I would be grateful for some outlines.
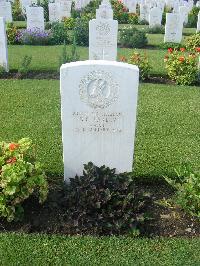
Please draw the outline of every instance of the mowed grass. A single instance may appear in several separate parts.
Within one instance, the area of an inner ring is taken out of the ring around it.
[[[19,265],[23,266],[34,265],[102,265],[141,265],[150,266],[154,265],[171,266],[196,266],[200,265],[200,256],[199,251],[200,239],[144,239],[108,237],[99,238],[89,237],[70,237],[58,236],[36,235],[14,234],[4,234],[0,234],[0,265]]]
[[[196,87],[173,86],[149,84],[141,84],[139,92],[138,118],[135,148],[134,173],[138,177],[156,178],[165,175],[170,176],[174,176],[174,168],[179,166],[182,161],[189,160],[194,168],[199,167],[200,155],[199,151],[200,143],[200,107],[199,103],[200,95],[200,90]],[[0,104],[1,108],[0,117],[1,124],[0,131],[0,139],[8,141],[15,141],[23,137],[30,137],[37,145],[38,158],[44,163],[47,174],[54,177],[63,175],[61,132],[60,105],[59,81],[53,80],[0,80],[0,89],[1,95]]]
[[[56,46],[29,46],[9,45],[8,51],[9,59],[9,64],[10,70],[17,70],[22,60],[25,55],[32,55],[32,60],[31,64],[29,68],[30,71],[37,71],[37,72],[41,71],[45,72],[46,71],[58,71],[59,65],[59,58],[62,53],[62,45]],[[150,63],[152,67],[151,74],[156,75],[165,76],[166,72],[164,62],[164,55],[166,54],[166,50],[142,49],[138,49],[138,51],[144,53],[148,56]],[[118,48],[118,60],[122,56],[129,57],[133,53],[134,49]],[[78,52],[80,56],[80,60],[88,60],[88,47],[78,47]],[[67,50],[70,54],[71,46],[67,46]]]

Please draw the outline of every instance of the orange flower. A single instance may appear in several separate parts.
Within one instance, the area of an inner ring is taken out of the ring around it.
[[[200,47],[197,47],[196,50],[196,52],[200,52]]]
[[[14,143],[10,143],[9,147],[10,151],[12,151],[19,147],[19,144]]]
[[[186,57],[182,56],[180,58],[179,56],[179,61],[182,62],[184,62],[185,58]]]
[[[121,56],[120,59],[120,61],[125,62],[127,61],[125,56]]]
[[[180,48],[180,51],[183,52],[185,51],[185,48]]]
[[[171,53],[173,52],[173,48],[168,48],[168,52]]]
[[[12,164],[16,162],[17,161],[16,157],[13,157],[9,159],[5,162],[11,164]]]

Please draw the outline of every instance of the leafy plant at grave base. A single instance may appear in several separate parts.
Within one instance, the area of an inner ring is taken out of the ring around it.
[[[197,53],[193,53],[189,54],[185,51],[185,48],[180,48],[180,50],[169,48],[168,53],[165,57],[164,62],[165,60],[165,65],[169,77],[178,84],[183,85],[190,85],[195,83],[198,79],[198,57]]]
[[[119,24],[127,24],[129,19],[129,15],[128,10],[124,5],[121,0],[113,0],[111,1],[114,17],[114,19],[118,21]]]
[[[128,24],[137,25],[139,24],[139,18],[138,14],[132,13],[128,13]]]
[[[31,140],[27,138],[23,138],[16,143],[11,143],[1,142],[0,145],[0,216],[10,221],[22,219],[23,215],[23,210],[22,203],[33,194],[39,198],[39,202],[43,203],[46,199],[48,191],[48,185],[43,171],[40,163],[36,161],[34,151],[34,147]]]
[[[140,79],[143,80],[148,79],[150,74],[151,68],[151,66],[147,57],[146,54],[142,54],[136,51],[128,58],[128,61],[125,57],[121,57],[121,61],[126,62],[128,62],[130,64],[137,65],[139,69]]]
[[[196,33],[198,34],[195,34],[189,37],[188,38],[186,41],[186,47],[188,50],[193,51],[198,47],[200,47],[200,33]]]
[[[79,18],[76,21],[74,29],[74,34],[76,41],[77,45],[84,46],[88,46],[89,44],[89,20],[87,18],[83,17]]]
[[[0,75],[4,74],[6,72],[4,67],[0,65]]]
[[[144,210],[148,197],[138,193],[135,188],[135,184],[131,175],[126,173],[122,174],[116,174],[115,170],[105,166],[97,167],[91,162],[90,162],[84,166],[83,176],[78,176],[70,179],[70,183],[66,187],[66,192],[64,202],[66,202],[66,208],[67,212],[65,216],[70,217],[74,226],[75,230],[88,231],[92,230],[94,234],[101,235],[126,234],[134,231],[137,227],[144,219]]]
[[[13,25],[15,24],[12,23],[8,23],[6,24],[6,28],[7,38],[8,44],[16,44],[18,43],[17,39],[18,31],[17,27]]]
[[[175,202],[188,213],[199,218],[200,218],[200,172],[198,171],[193,171],[188,163],[184,164],[182,164],[176,171],[177,176],[173,179],[172,179],[165,177],[165,179],[176,191]]]
[[[67,52],[67,48],[65,43],[64,43],[61,56],[59,58],[59,64],[58,73],[60,70],[61,65],[67,63],[71,62],[75,62],[79,60],[80,56],[77,51],[77,47],[75,37],[74,38],[71,50],[71,54],[68,54]]]
[[[17,78],[21,78],[25,76],[26,76],[29,71],[29,68],[32,60],[32,56],[25,55],[22,60],[19,66],[17,76],[19,77]]]
[[[75,19],[71,17],[69,18],[64,18],[64,22],[63,20],[65,29],[70,30],[72,30],[74,28],[75,24]]]
[[[20,44],[33,45],[46,45],[51,44],[52,36],[51,32],[49,31],[44,31],[37,28],[33,29],[27,29],[19,31],[18,32],[16,37],[16,41],[20,43]]]
[[[146,34],[144,31],[140,31],[137,29],[133,27],[127,27],[129,28],[122,29],[120,32],[120,42],[123,47],[137,48],[141,48],[146,46],[148,42]]]
[[[165,30],[163,26],[153,26],[155,27],[148,28],[146,31],[147,33],[152,34],[162,34],[166,31]]]
[[[49,21],[49,8],[48,4],[49,6],[49,1],[47,0],[43,0],[42,2],[41,0],[40,6],[43,7],[44,11],[44,17],[45,21]]]
[[[159,46],[159,48],[163,49],[167,49],[171,48],[175,49],[179,49],[184,47],[185,49],[185,45],[179,43],[175,43],[167,42],[165,43],[161,43]]]
[[[194,6],[188,15],[188,22],[186,26],[187,27],[192,28],[196,28],[198,19],[198,14],[200,10],[200,8],[195,6]]]
[[[25,19],[24,15],[23,15],[20,3],[20,0],[15,0],[12,5],[12,12],[13,20],[16,21],[24,21]]]
[[[54,22],[53,24],[52,22],[51,30],[52,38],[51,43],[54,44],[63,44],[65,42],[67,44],[71,43],[70,42],[70,41],[67,29],[66,29],[64,24],[62,23]]]
[[[140,20],[139,23],[139,25],[148,25],[149,24],[148,21],[144,20]]]

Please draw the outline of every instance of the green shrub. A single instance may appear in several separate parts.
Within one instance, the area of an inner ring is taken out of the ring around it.
[[[83,231],[91,230],[98,235],[107,235],[128,233],[135,230],[139,222],[139,216],[142,217],[146,198],[139,194],[135,188],[135,185],[130,174],[116,174],[114,170],[104,166],[98,167],[91,162],[84,166],[83,176],[78,176],[70,179],[70,184],[67,185],[66,190],[66,196],[64,200],[66,203],[67,216],[71,218],[75,228],[80,229]]]
[[[44,11],[44,17],[45,21],[49,21],[49,9],[48,4],[49,6],[49,1],[48,0],[44,0],[40,2],[40,6],[43,7]]]
[[[87,18],[83,17],[84,18],[78,18],[76,21],[74,30],[74,34],[76,41],[77,45],[84,46],[88,46],[89,44],[89,20]]]
[[[24,21],[25,19],[24,15],[23,15],[20,3],[20,0],[15,0],[12,5],[12,12],[13,20],[16,21]]]
[[[198,60],[197,54],[190,54],[186,53],[184,48],[181,48],[180,51],[176,49],[174,51],[171,47],[168,50],[168,55],[166,55],[164,60],[166,65],[167,72],[169,77],[178,84],[183,85],[190,85],[195,83],[198,79],[198,65],[197,58]]]
[[[154,34],[162,34],[166,31],[165,30],[163,26],[155,26],[153,27],[149,27],[146,31],[147,33]]]
[[[144,31],[140,31],[137,29],[133,27],[127,27],[129,28],[122,29],[120,33],[120,42],[123,47],[137,48],[141,48],[146,46],[148,42],[147,39],[146,33]]]
[[[135,51],[130,57],[128,60],[129,65],[130,64],[137,65],[139,69],[140,77],[141,80],[145,80],[145,79],[149,78],[149,76],[151,68],[149,61],[146,55],[144,54],[139,53]]]
[[[54,24],[53,22],[51,27],[52,39],[52,44],[63,44],[65,42],[66,44],[70,43],[68,32],[63,23],[54,22]]]
[[[188,22],[186,26],[192,28],[196,28],[198,19],[198,14],[200,10],[200,8],[198,7],[196,7],[194,6],[188,15]]]
[[[72,30],[74,28],[75,24],[75,19],[71,17],[67,18],[65,18],[63,22],[64,22],[64,27],[68,30]]]
[[[24,138],[17,143],[11,143],[1,142],[0,145],[0,216],[5,218],[9,221],[21,219],[23,215],[23,210],[22,203],[34,193],[38,196],[41,203],[45,201],[48,191],[47,181],[46,181],[44,172],[42,170],[40,163],[35,160],[34,153],[34,148],[30,139]]]
[[[125,6],[121,1],[112,0],[112,2],[111,0],[113,10],[114,18],[114,19],[118,21],[119,24],[127,24],[129,21],[129,15],[128,10]]]
[[[175,187],[176,193],[175,202],[179,205],[187,212],[192,215],[197,217],[200,218],[200,172],[196,170],[196,172],[192,170],[188,163],[187,164],[183,164],[176,172],[177,176],[173,179],[168,179],[170,178],[165,177],[165,179],[174,189]]]
[[[195,34],[189,37],[188,38],[186,41],[186,47],[188,50],[193,51],[198,47],[200,47],[200,33],[196,33],[198,34]]]
[[[16,25],[15,27],[13,23],[7,23],[6,31],[7,35],[7,38],[8,44],[14,44],[18,43],[17,39],[18,31]]]
[[[128,24],[137,25],[139,24],[139,16],[137,14],[133,13],[128,13]]]
[[[171,48],[175,49],[179,49],[183,47],[185,47],[185,45],[179,43],[175,43],[167,42],[166,43],[162,43],[158,46],[160,47],[158,48],[165,49],[165,50]]]

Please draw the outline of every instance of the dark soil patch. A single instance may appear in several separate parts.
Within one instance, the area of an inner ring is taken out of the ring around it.
[[[40,233],[74,235],[98,235],[92,228],[88,229],[78,227],[72,222],[67,214],[65,205],[63,201],[64,193],[62,186],[58,184],[51,186],[47,202],[43,205],[38,204],[37,200],[33,197],[25,202],[24,206],[25,212],[25,216],[23,222],[15,222],[9,223],[0,219],[0,231],[6,232],[10,231],[28,233]],[[200,221],[195,218],[188,215],[186,213],[176,206],[172,206],[167,204],[166,200],[172,197],[174,193],[165,183],[149,184],[137,183],[137,190],[151,194],[152,203],[147,206],[145,212],[148,216],[144,223],[139,226],[140,236],[153,237],[161,236],[164,237],[185,236],[189,237],[200,236]]]

